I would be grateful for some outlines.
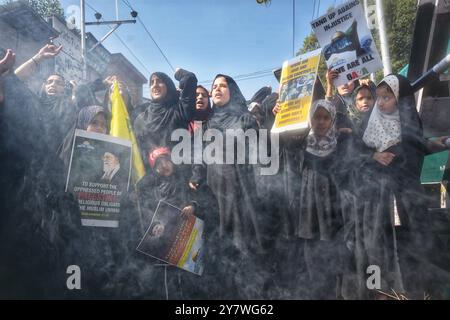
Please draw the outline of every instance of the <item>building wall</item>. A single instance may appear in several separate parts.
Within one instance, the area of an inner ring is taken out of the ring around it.
[[[12,49],[16,55],[15,67],[17,67],[29,59],[38,52],[41,47],[45,44],[45,41],[37,41],[22,32],[13,28],[0,18],[0,41],[0,46],[4,49]],[[52,72],[53,68],[53,65],[51,61],[47,61],[39,65],[36,73],[31,76],[26,82],[27,85],[33,92],[38,93],[41,87],[42,83],[46,78],[48,74]]]
[[[55,58],[55,72],[62,75],[69,80],[73,80],[78,83],[83,82],[82,61],[80,51],[81,50],[80,37],[71,30],[69,30],[65,24],[55,17],[51,17],[51,26],[60,33],[59,37],[54,40],[54,44],[63,46],[63,51],[58,54]]]

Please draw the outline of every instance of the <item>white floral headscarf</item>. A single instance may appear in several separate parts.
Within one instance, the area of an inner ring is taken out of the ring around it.
[[[306,151],[312,154],[320,157],[324,157],[328,155],[333,152],[336,148],[337,142],[335,124],[336,114],[336,110],[334,105],[328,101],[322,99],[314,102],[310,109],[309,116],[309,126],[312,128],[307,138],[307,146]],[[332,122],[331,128],[328,131],[324,137],[318,137],[315,133],[311,125],[311,121],[318,107],[322,107],[329,112]]]
[[[369,119],[368,124],[363,136],[363,140],[367,146],[375,149],[379,152],[382,152],[395,145],[401,142],[401,133],[400,114],[398,108],[393,114],[385,114],[380,111],[378,106],[378,102],[376,102]],[[389,75],[382,80],[379,85],[384,83],[390,87],[398,102],[399,96],[399,79],[393,75]]]

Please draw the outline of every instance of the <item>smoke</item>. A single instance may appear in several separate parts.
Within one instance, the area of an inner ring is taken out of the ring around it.
[[[233,200],[244,201],[239,195],[245,192],[250,204],[236,203],[247,220],[251,209],[256,212],[255,220],[261,239],[259,244],[252,235],[245,235],[243,245],[238,247],[229,230],[220,229],[217,199],[201,204],[213,218],[213,226],[207,235],[204,275],[198,276],[171,266],[162,266],[160,262],[134,250],[143,235],[140,222],[142,217],[148,228],[152,212],[144,210],[141,218],[132,193],[122,204],[120,227],[115,229],[81,227],[77,202],[63,191],[67,168],[59,161],[55,147],[64,136],[54,132],[54,119],[45,118],[40,100],[12,75],[2,77],[2,87],[5,97],[1,112],[1,138],[0,247],[0,298],[72,298],[179,299],[299,299],[368,298],[366,283],[368,265],[379,265],[385,291],[400,277],[404,288],[412,296],[419,299],[424,289],[439,298],[450,280],[448,269],[449,256],[442,253],[447,247],[433,237],[423,191],[418,181],[408,178],[409,171],[396,172],[369,166],[370,158],[348,140],[338,157],[317,171],[329,180],[328,188],[335,190],[334,198],[326,199],[323,192],[315,192],[314,199],[317,210],[329,200],[335,204],[334,211],[341,217],[331,237],[320,240],[316,233],[308,239],[298,237],[300,207],[308,203],[299,203],[305,177],[305,156],[303,143],[282,142],[279,159],[280,169],[275,175],[260,175],[262,165],[252,165],[238,178],[252,180],[247,189],[237,183],[227,190],[235,191]],[[68,265],[79,265],[81,272],[81,290],[68,290],[65,285],[68,276],[65,272]],[[393,203],[389,200],[395,194],[401,226],[393,228],[390,213]],[[395,279],[390,279],[391,271],[396,271]],[[369,247],[381,243],[382,247]]]

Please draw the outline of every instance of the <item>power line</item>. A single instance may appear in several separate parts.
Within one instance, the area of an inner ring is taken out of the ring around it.
[[[250,80],[255,79],[262,78],[270,76],[274,76],[272,72],[271,73],[257,76],[250,77],[246,78],[238,79],[240,81]]]
[[[256,76],[254,77],[244,78],[236,80],[237,81],[241,81],[252,80],[266,77],[271,76],[275,76],[272,74],[268,74],[264,75]],[[199,82],[199,84],[208,85],[212,84],[214,82],[212,81],[201,81],[203,82]]]
[[[277,68],[273,68],[269,69],[261,70],[246,74],[242,74],[234,76],[233,75],[233,79],[241,81],[253,79],[261,78],[274,75],[273,74],[273,70]],[[139,17],[138,16],[138,20],[142,25],[147,33],[155,44],[166,61],[172,69],[174,72],[175,70],[170,62],[162,50],[156,42],[151,34],[145,25]],[[134,10],[134,9],[131,5],[128,0],[122,0],[122,1],[129,9]],[[201,81],[199,83],[205,84],[212,83],[213,79],[209,80]]]
[[[150,32],[142,21],[138,15],[137,19],[140,23],[148,35],[151,39],[162,55],[172,70],[174,73],[175,71],[175,69],[167,57],[157,43]],[[122,0],[122,2],[126,5],[132,10],[134,10],[128,1]]]
[[[315,12],[316,4],[316,0],[314,0],[312,14],[311,22],[312,21],[314,20]]]
[[[268,71],[259,71],[247,74],[232,76],[233,79],[237,81],[241,81],[253,79],[261,78],[269,76],[273,76],[273,71],[275,68],[271,69],[266,70]],[[213,78],[212,80],[207,80],[198,82],[201,84],[208,84],[213,82]]]
[[[320,13],[320,6],[321,2],[322,1],[318,0],[318,4],[317,13],[316,17],[319,17]]]
[[[275,69],[273,68],[269,69],[266,69],[253,72],[246,74],[237,75],[232,78],[235,78],[245,77],[249,76],[261,74],[271,72]]]
[[[123,46],[125,46],[130,53],[138,62],[145,70],[148,74],[152,74],[151,73],[146,67],[133,52],[119,36],[120,35],[116,34],[115,35],[120,42],[121,42]]]
[[[275,68],[271,68],[273,69],[269,69],[261,70],[245,74],[241,74],[233,76],[232,75],[233,79],[245,78],[246,77],[257,75],[259,75],[272,72]],[[204,82],[211,82],[214,80],[208,80],[206,81],[201,81]]]
[[[142,62],[134,53],[128,46],[120,37],[117,33],[113,33],[122,44],[136,60],[143,68],[149,74],[151,73]],[[85,2],[88,7],[95,12],[98,12],[98,10],[97,10],[90,5],[89,3]],[[109,28],[112,29],[112,27],[108,25]]]

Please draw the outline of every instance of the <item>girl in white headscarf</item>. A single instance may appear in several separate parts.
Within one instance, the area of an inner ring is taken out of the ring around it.
[[[373,154],[361,169],[359,174],[361,186],[358,190],[358,197],[361,202],[355,234],[356,238],[355,255],[356,267],[360,275],[359,291],[360,298],[381,297],[376,291],[368,292],[365,285],[367,278],[366,270],[369,265],[379,266],[381,273],[381,291],[390,293],[392,288],[399,293],[404,293],[411,298],[423,298],[426,285],[433,271],[428,260],[432,244],[429,229],[429,217],[427,213],[427,205],[420,179],[421,170],[424,157],[428,150],[427,142],[423,137],[421,122],[415,107],[414,95],[408,80],[400,75],[389,75],[382,80],[377,88],[377,100],[362,138],[363,142]],[[397,217],[394,221],[394,211]]]
[[[341,217],[337,200],[337,191],[334,181],[332,169],[336,161],[336,154],[338,143],[335,126],[336,112],[334,105],[325,100],[318,100],[312,105],[309,115],[310,132],[306,139],[306,146],[301,167],[301,190],[296,204],[297,210],[297,219],[295,232],[304,247],[304,255],[308,277],[307,284],[310,294],[309,298],[320,299],[335,299],[338,256],[338,247],[340,242],[336,236],[341,226]],[[329,268],[331,263],[334,268]]]

